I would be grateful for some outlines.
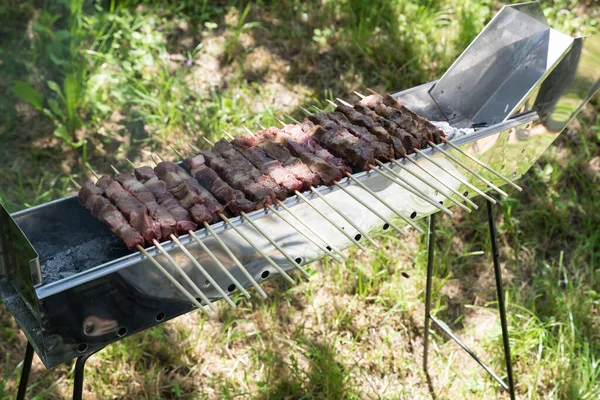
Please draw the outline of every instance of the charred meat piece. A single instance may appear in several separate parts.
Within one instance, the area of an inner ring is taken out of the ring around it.
[[[262,173],[249,161],[242,155],[238,152],[234,146],[222,138],[221,140],[216,143],[213,149],[214,152],[227,160],[235,163],[239,166],[247,169],[252,176],[256,183],[268,190],[272,199],[272,204],[276,199],[283,200],[287,197],[286,190],[281,187],[270,177]]]
[[[267,205],[271,205],[275,196],[267,189],[258,183],[253,176],[252,172],[244,165],[248,163],[252,169],[256,169],[244,157],[240,155],[243,162],[236,160],[228,160],[211,151],[207,151],[202,154],[210,167],[213,170],[228,184],[233,188],[241,191],[250,199],[255,202],[255,209],[260,209]]]
[[[286,146],[273,140],[267,136],[263,135],[260,130],[255,138],[258,147],[271,157],[281,162],[283,166],[287,168],[295,177],[303,183],[303,189],[306,190],[313,186],[317,186],[320,184],[321,180],[318,174],[314,172],[305,164],[301,160],[290,153]],[[277,128],[269,128],[275,130]]]
[[[320,127],[314,124],[306,118],[300,125],[297,124],[287,125],[282,128],[281,132],[287,135],[302,146],[308,148],[312,154],[323,159],[325,161],[339,169],[342,174],[346,172],[352,172],[351,168],[347,165],[345,161],[340,158],[333,155],[326,149],[321,146],[312,136],[312,132]]]
[[[103,196],[104,191],[90,182],[86,182],[79,191],[78,196],[79,203],[89,209],[96,218],[107,224],[111,231],[119,237],[125,244],[129,250],[136,250],[138,245],[144,247],[144,240],[140,233],[131,226],[121,212],[112,204],[110,200]]]
[[[429,138],[427,132],[424,131],[420,124],[408,115],[404,114],[398,110],[384,104],[382,96],[376,95],[371,95],[361,100],[360,104],[367,106],[376,112],[379,116],[389,120],[395,124],[400,128],[403,129],[411,135],[418,141],[421,148],[427,147]]]
[[[394,143],[395,153],[397,157],[404,157],[408,154],[413,153],[415,148],[420,150],[421,146],[418,140],[407,132],[391,121],[380,116],[371,109],[360,104],[356,104],[355,109],[361,114],[369,117],[373,122],[377,126],[387,133],[395,141]]]
[[[231,143],[241,148],[246,149],[253,148],[257,148],[263,152],[267,156],[279,162],[288,174],[292,176],[301,183],[300,189],[294,190],[307,189],[320,183],[320,179],[317,174],[313,173],[301,160],[293,156],[283,144],[275,142],[268,137],[263,135],[260,130],[256,135],[249,137],[238,137]]]
[[[323,159],[317,156],[307,147],[303,146],[281,130],[277,130],[274,128],[270,128],[265,131],[261,131],[261,135],[277,143],[284,145],[294,156],[299,158],[313,173],[317,174],[321,181],[327,186],[331,186],[343,177],[341,170]]]
[[[121,186],[146,206],[152,218],[160,224],[161,233],[162,237],[166,239],[170,237],[170,235],[177,232],[177,221],[166,208],[158,204],[154,195],[131,173],[124,172],[116,175],[115,180],[119,182]]]
[[[231,142],[242,155],[247,159],[258,169],[264,174],[270,176],[277,184],[285,189],[288,195],[295,192],[294,191],[302,189],[303,184],[278,161],[268,156],[265,152],[258,148],[248,144],[244,137],[238,137]]]
[[[367,107],[357,104],[354,108],[343,105],[339,106],[336,110],[342,113],[347,117],[349,121],[356,125],[366,128],[371,133],[377,137],[379,141],[390,144],[393,149],[395,158],[398,158],[406,156],[407,151],[401,139],[384,128],[381,124],[376,121],[374,117],[380,118],[376,113]]]
[[[389,106],[398,110],[402,113],[409,116],[420,123],[421,127],[428,132],[428,137],[436,144],[441,144],[441,138],[445,137],[444,132],[438,128],[425,118],[420,116],[414,112],[398,102],[393,96],[387,94],[383,96],[383,103],[388,106]]]
[[[144,186],[153,194],[158,204],[167,209],[177,222],[177,233],[184,234],[190,230],[194,231],[197,227],[197,224],[193,222],[187,210],[181,206],[177,199],[168,191],[165,183],[159,180],[151,167],[144,166],[135,169],[134,172],[138,180],[142,181]]]
[[[168,190],[180,203],[182,207],[188,210],[194,222],[201,224],[204,222],[212,223],[214,217],[208,209],[204,205],[205,200],[196,192],[190,182],[183,179],[177,172],[177,166],[169,162],[161,162],[154,169],[158,178],[165,183]]]
[[[380,141],[378,137],[370,132],[366,127],[357,125],[353,123],[341,112],[332,112],[327,114],[328,118],[349,131],[353,135],[362,139],[371,144],[375,151],[376,158],[384,160],[389,160],[394,158],[394,151],[389,142]],[[355,112],[355,110],[347,106],[350,110]],[[347,107],[343,105],[338,107],[338,109],[341,107]]]
[[[255,209],[255,203],[247,199],[242,191],[234,189],[221,179],[217,173],[206,165],[204,156],[200,153],[183,161],[185,166],[199,183],[208,190],[235,215],[239,215],[240,211],[249,212]]]
[[[225,211],[225,206],[218,201],[213,195],[210,191],[203,187],[199,182],[189,175],[187,171],[178,165],[174,164],[176,168],[177,174],[185,181],[189,183],[194,190],[203,201],[203,205],[206,207],[213,217],[213,223],[219,220],[219,215]]]
[[[312,137],[322,146],[326,148],[338,157],[342,158],[360,170],[368,170],[370,164],[375,164],[374,160],[376,159],[374,147],[370,146],[368,142],[353,135],[346,129],[338,125],[328,128],[323,128],[321,124],[327,125],[328,118],[325,113],[318,113],[308,117],[312,122],[321,126],[321,128],[313,130]]]
[[[131,226],[139,232],[147,243],[152,243],[153,239],[161,240],[161,235],[160,224],[152,219],[145,205],[128,192],[116,181],[109,176],[103,174],[96,184],[115,205],[128,220]]]

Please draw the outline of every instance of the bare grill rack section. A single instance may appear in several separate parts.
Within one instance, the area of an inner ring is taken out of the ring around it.
[[[335,252],[340,263],[345,255],[339,251],[367,240],[383,229],[394,228],[400,233],[422,218],[430,217],[430,247],[432,251],[436,212],[468,199],[462,208],[476,208],[470,199],[479,195],[487,199],[490,233],[494,233],[492,207],[494,193],[503,194],[501,187],[523,176],[600,87],[599,36],[572,39],[548,27],[538,2],[504,7],[440,79],[393,95],[412,111],[432,121],[446,122],[453,128],[477,127],[472,133],[452,138],[448,142],[392,162],[372,166],[372,170],[348,176],[332,188],[318,187],[290,198],[273,207],[220,222],[145,250],[149,256],[129,252],[104,225],[70,197],[12,214],[0,206],[0,295],[29,341],[17,398],[24,398],[34,350],[47,368],[78,357],[75,372],[74,398],[81,398],[85,361],[96,352],[114,342],[197,308],[183,293],[195,293],[193,286],[178,278],[183,290],[175,288],[151,263],[159,263],[172,277],[179,277],[173,265],[180,266],[184,274],[211,303],[240,288],[265,296],[258,284],[273,275],[282,275]],[[514,398],[514,381],[512,376],[501,278],[494,253],[497,286],[507,366],[508,383],[491,374]],[[430,320],[468,350],[445,325],[430,314],[433,251],[429,254],[427,278],[425,344],[428,340]],[[427,351],[423,363],[427,369]],[[318,232],[311,240],[311,230]]]

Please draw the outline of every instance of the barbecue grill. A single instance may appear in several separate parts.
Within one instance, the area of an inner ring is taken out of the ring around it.
[[[486,196],[491,223],[496,188],[521,178],[600,87],[600,36],[572,38],[550,28],[537,2],[504,7],[440,79],[392,95],[419,115],[433,121],[445,122],[447,133],[459,132],[449,142],[408,156],[412,159],[383,164],[375,170],[354,174],[333,187],[321,187],[285,200],[282,205],[226,220],[179,238],[180,243],[168,241],[132,254],[106,226],[78,204],[75,195],[12,214],[0,205],[0,291],[3,301],[29,341],[18,397],[24,398],[33,350],[37,353],[47,369],[77,357],[74,398],[81,398],[84,362],[89,356],[111,343],[196,309],[202,299],[193,304],[188,296],[196,291],[178,272],[175,262],[212,303],[241,287],[249,290],[265,280],[330,255],[341,256],[336,251],[374,240],[379,232],[396,226],[400,232],[408,229],[414,221],[429,217],[431,229],[438,210],[451,214],[450,205],[459,204],[458,195],[468,198]],[[507,360],[508,385],[493,375],[514,396],[501,286],[497,286]],[[425,336],[427,344],[433,261],[433,228],[430,232]],[[178,281],[179,287],[164,278],[156,263]],[[319,232],[319,241],[310,240],[310,227]],[[432,317],[435,324],[447,331],[444,324]],[[432,186],[427,173],[438,179]],[[502,285],[497,264],[497,284]]]

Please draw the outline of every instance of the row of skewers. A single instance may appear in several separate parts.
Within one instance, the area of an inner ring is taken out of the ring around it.
[[[281,128],[270,127],[254,132],[247,128],[247,136],[234,137],[224,131],[231,141],[223,140],[213,143],[204,138],[213,148],[202,152],[190,144],[196,154],[186,158],[178,151],[173,149],[183,161],[183,166],[158,158],[155,167],[131,165],[134,172],[119,171],[114,168],[115,176],[96,175],[97,183],[86,182],[79,191],[79,202],[110,227],[131,250],[140,250],[194,305],[209,313],[197,298],[215,312],[214,305],[161,245],[161,241],[172,240],[200,271],[207,280],[232,307],[236,305],[178,239],[179,235],[190,235],[232,282],[231,290],[239,289],[246,297],[251,296],[215,255],[204,244],[195,232],[201,226],[216,240],[261,296],[267,297],[253,277],[220,239],[210,225],[221,220],[232,228],[290,283],[296,282],[274,260],[256,246],[230,219],[236,215],[246,221],[272,244],[302,275],[309,276],[301,265],[282,248],[248,216],[248,212],[265,208],[272,212],[338,262],[343,262],[345,255],[325,240],[318,232],[299,218],[283,201],[290,196],[297,196],[356,245],[364,249],[358,238],[351,235],[312,203],[308,197],[320,198],[371,243],[378,246],[375,240],[328,200],[316,187],[324,185],[344,191],[403,236],[406,232],[345,188],[350,184],[358,185],[412,227],[422,232],[417,225],[357,179],[351,174],[362,171],[373,171],[448,214],[453,214],[448,208],[409,183],[398,171],[406,171],[467,211],[477,207],[468,197],[447,184],[413,160],[414,154],[418,154],[487,200],[495,201],[458,174],[452,173],[422,151],[425,147],[432,147],[503,196],[507,194],[442,148],[442,144],[454,148],[501,179],[517,188],[515,184],[446,139],[443,131],[397,102],[392,96],[373,93],[370,97],[357,93],[361,100],[354,106],[340,99],[333,112],[324,112],[317,108],[315,114],[303,108],[308,117],[301,122],[288,117],[294,124],[288,124],[280,120]],[[155,259],[144,248],[155,245],[198,296],[193,295]],[[424,179],[403,164],[404,159],[432,179]]]

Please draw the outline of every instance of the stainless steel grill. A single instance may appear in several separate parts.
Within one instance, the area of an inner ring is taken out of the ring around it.
[[[330,254],[332,249],[344,249],[369,239],[390,226],[388,219],[403,230],[411,227],[406,222],[424,218],[440,210],[438,203],[448,207],[460,201],[457,193],[469,198],[490,192],[490,184],[500,187],[507,183],[503,176],[515,181],[526,172],[600,87],[600,37],[572,38],[550,29],[537,2],[504,7],[439,80],[394,94],[395,98],[420,115],[432,121],[446,122],[453,128],[474,128],[471,133],[452,139],[451,143],[410,155],[411,159],[378,166],[379,172],[361,172],[341,181],[339,186],[317,188],[316,192],[288,198],[276,211],[266,209],[210,226],[218,240],[205,228],[195,233],[201,244],[191,235],[180,237],[179,241],[214,281],[210,283],[179,245],[170,241],[160,245],[212,302],[222,299],[223,293],[236,290],[232,275],[245,289],[281,273],[259,253],[264,252],[284,271],[292,270],[295,266],[259,232],[268,232],[273,241],[300,265],[308,264]],[[103,223],[96,219],[71,196],[12,214],[0,206],[0,291],[2,299],[46,367],[51,367],[76,357],[87,356],[111,343],[197,308],[182,292],[163,276],[145,255],[128,251]],[[175,278],[189,294],[195,289],[183,280],[164,253],[153,247],[146,251]],[[283,218],[294,222],[296,218],[319,233],[319,245],[306,237],[311,235],[302,225],[287,223]],[[210,250],[231,275],[226,274],[204,247]],[[334,224],[324,222],[320,211],[326,214]],[[238,265],[232,255],[246,268],[247,274]],[[331,212],[330,205],[343,213]],[[438,179],[432,182],[427,173]],[[401,185],[394,173],[402,178]]]

